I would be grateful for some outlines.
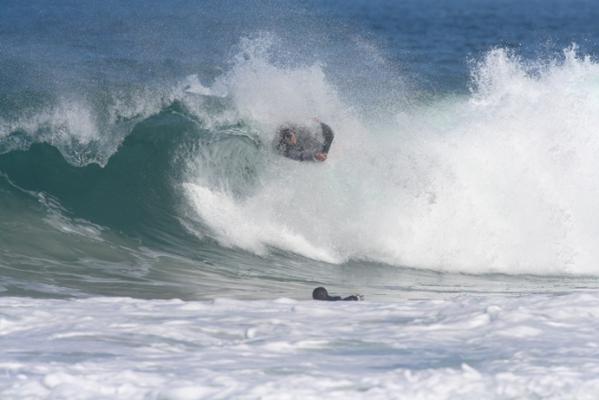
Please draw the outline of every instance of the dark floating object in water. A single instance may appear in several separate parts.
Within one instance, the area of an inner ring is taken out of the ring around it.
[[[340,296],[330,296],[327,291],[325,287],[318,287],[313,290],[312,296],[314,300],[327,301],[358,301],[363,299],[363,295],[351,295],[344,298]]]

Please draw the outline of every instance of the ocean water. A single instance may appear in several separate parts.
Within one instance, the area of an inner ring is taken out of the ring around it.
[[[259,1],[0,1],[0,399],[362,399],[594,399],[599,388],[599,209],[599,135],[599,4],[587,0]],[[329,124],[337,134],[326,163],[300,163],[277,156],[270,148],[277,126],[290,121],[313,126],[315,117]],[[324,285],[335,294],[364,294],[363,302],[312,302],[311,289]]]

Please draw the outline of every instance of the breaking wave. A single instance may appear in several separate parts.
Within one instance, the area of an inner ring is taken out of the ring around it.
[[[334,84],[325,66],[318,64],[288,66],[274,61],[266,41],[246,40],[228,70],[208,84],[193,75],[163,90],[148,90],[110,97],[99,110],[93,105],[65,100],[36,114],[29,112],[2,121],[0,167],[4,186],[30,193],[42,193],[58,201],[64,212],[94,226],[90,231],[107,228],[169,250],[213,246],[265,256],[281,251],[291,259],[299,256],[336,264],[353,260],[453,272],[556,275],[569,274],[599,275],[599,214],[594,203],[599,196],[598,139],[599,64],[589,57],[579,56],[573,46],[549,61],[529,61],[503,49],[494,49],[473,64],[470,94],[447,95],[426,101],[398,102],[391,118],[363,113],[359,98],[351,97]],[[290,121],[308,124],[316,116],[332,126],[337,136],[326,164],[299,163],[273,155],[269,148],[277,125]],[[17,192],[7,189],[0,192],[5,202]]]

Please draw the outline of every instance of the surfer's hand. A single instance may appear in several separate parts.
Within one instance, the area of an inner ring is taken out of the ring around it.
[[[319,161],[325,161],[327,158],[327,154],[325,153],[320,152],[315,154],[314,158]]]

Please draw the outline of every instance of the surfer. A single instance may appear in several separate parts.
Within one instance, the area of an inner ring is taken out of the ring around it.
[[[334,134],[331,128],[327,125],[317,120],[320,125],[323,141],[318,140],[307,127],[292,125],[286,125],[279,128],[274,143],[276,151],[280,154],[288,158],[299,161],[325,161],[334,138]]]
[[[344,298],[340,296],[330,296],[327,291],[325,287],[318,287],[313,290],[312,296],[314,300],[329,301],[357,301],[362,300],[362,295],[351,295]]]

